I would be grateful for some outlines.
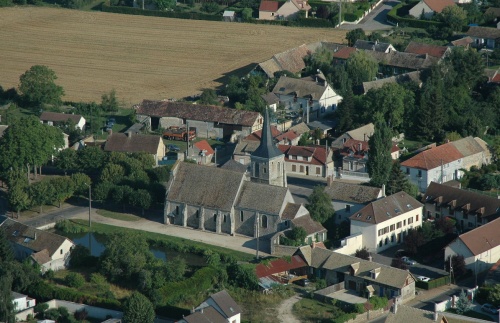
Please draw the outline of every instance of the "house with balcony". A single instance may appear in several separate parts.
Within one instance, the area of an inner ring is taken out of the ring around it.
[[[272,92],[278,96],[280,103],[284,105],[286,110],[290,112],[297,112],[303,116],[305,122],[308,123],[312,120],[320,119],[329,113],[334,112],[342,97],[336,93],[326,80],[326,78],[321,72],[316,75],[299,79],[285,76],[280,77]]]
[[[500,216],[500,199],[482,194],[434,182],[431,182],[425,193],[422,200],[425,206],[426,213],[424,218],[433,220],[447,217],[454,218],[457,222],[461,231],[468,231],[494,220]]]
[[[417,228],[422,225],[423,217],[423,204],[419,202],[404,191],[399,192],[372,202],[360,210],[349,217],[350,221],[350,232],[351,236],[357,236],[357,241],[360,241],[359,236],[361,236],[361,245],[356,246],[350,245],[355,250],[345,250],[341,253],[348,254],[352,254],[358,249],[365,247],[371,252],[379,252],[403,242],[408,230]],[[349,242],[350,237],[346,237],[346,241]]]
[[[420,192],[424,192],[431,182],[444,183],[451,180],[457,180],[461,178],[463,169],[469,170],[473,166],[480,167],[484,164],[489,164],[491,161],[491,154],[486,144],[479,138],[466,137],[457,141],[451,142],[435,147],[435,146],[421,152],[407,160],[401,163],[401,169],[408,177],[411,183],[416,184]]]
[[[371,202],[381,198],[385,197],[385,187],[381,188],[374,187],[352,183],[336,181],[329,177],[327,180],[327,185],[324,191],[330,197],[335,213],[335,217],[336,224],[346,220]]]
[[[62,236],[35,228],[26,225],[11,219],[4,216],[0,216],[0,230],[3,230],[13,249],[14,255],[19,261],[23,261],[27,259],[32,262],[36,263],[41,267],[41,271],[44,272],[50,269],[54,271],[67,268],[69,264],[70,256],[71,252],[75,245],[72,241]]]
[[[338,253],[334,251],[314,246],[307,246],[299,247],[295,254],[302,256],[309,267],[309,275],[321,279],[325,279],[328,286],[335,285],[339,287],[340,292],[348,291],[352,291],[365,298],[376,296],[391,298],[398,297],[403,304],[415,297],[415,279],[410,272],[370,261],[347,255]]]

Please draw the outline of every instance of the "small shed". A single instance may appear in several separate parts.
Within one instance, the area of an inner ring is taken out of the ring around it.
[[[231,11],[226,10],[223,14],[223,21],[228,22],[234,22],[236,18],[236,14],[235,11]]]

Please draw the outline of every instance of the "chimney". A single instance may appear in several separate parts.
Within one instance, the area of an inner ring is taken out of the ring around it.
[[[434,314],[433,318],[436,323],[438,320],[437,305],[438,304],[434,303]]]
[[[132,137],[132,133],[133,132],[129,131],[125,133],[128,138],[131,138]]]
[[[382,184],[382,197],[386,197],[386,189],[385,184]]]

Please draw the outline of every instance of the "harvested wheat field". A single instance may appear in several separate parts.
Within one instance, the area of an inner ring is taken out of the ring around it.
[[[238,69],[270,58],[273,54],[304,44],[323,40],[341,42],[346,32],[332,29],[297,28],[276,26],[175,19],[49,8],[15,7],[11,8],[0,8],[0,84],[4,89],[18,86],[20,76],[33,65],[39,64],[48,66],[55,71],[58,77],[57,83],[65,88],[64,100],[79,101],[100,101],[100,96],[114,88],[119,98],[128,104],[139,102],[145,98],[151,99],[178,98],[194,94],[207,87],[214,87],[219,84],[216,80]]]

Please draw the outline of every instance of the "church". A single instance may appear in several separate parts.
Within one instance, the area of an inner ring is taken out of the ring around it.
[[[308,235],[308,242],[326,240],[326,230],[311,218],[306,208],[300,204],[296,204],[287,186],[284,155],[277,147],[272,137],[269,121],[268,112],[266,111],[260,145],[251,156],[251,162],[248,168],[219,168],[184,162],[178,162],[173,166],[170,179],[166,188],[166,198],[164,214],[164,224],[169,225],[176,225],[224,234],[236,234],[267,239],[269,243],[277,233],[299,226],[304,227]]]

